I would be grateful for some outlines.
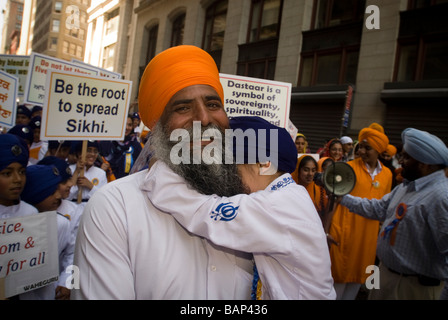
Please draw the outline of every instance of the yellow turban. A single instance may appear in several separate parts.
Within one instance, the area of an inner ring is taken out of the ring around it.
[[[360,131],[358,139],[361,141],[366,140],[370,145],[373,148],[379,153],[385,152],[389,144],[389,140],[387,136],[383,133],[378,130],[370,128],[365,128]]]
[[[215,62],[211,56],[205,51],[197,47],[188,45],[182,45],[167,49],[153,58],[147,66],[141,79],[139,90],[139,111],[142,121],[148,128],[152,129],[159,119],[172,96],[180,90],[193,85],[208,85],[213,87],[224,103],[224,95],[222,86],[220,82],[219,73]]]

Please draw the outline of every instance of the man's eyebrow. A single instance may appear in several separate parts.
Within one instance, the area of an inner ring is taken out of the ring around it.
[[[216,95],[210,95],[205,97],[206,101],[217,100],[222,102],[220,96]]]
[[[192,99],[179,99],[181,100],[176,100],[171,103],[171,106],[176,106],[178,105],[191,103],[194,100]]]

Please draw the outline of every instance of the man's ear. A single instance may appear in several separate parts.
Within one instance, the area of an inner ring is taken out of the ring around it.
[[[275,166],[272,162],[269,161],[265,163],[260,163],[256,164],[259,166],[259,174],[262,175],[272,175],[276,173],[277,172],[277,168]]]

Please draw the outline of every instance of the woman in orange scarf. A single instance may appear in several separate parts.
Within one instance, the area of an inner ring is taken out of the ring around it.
[[[302,185],[308,192],[315,206],[317,211],[322,219],[325,212],[328,201],[325,190],[314,182],[314,176],[318,170],[318,164],[312,156],[306,155],[302,155],[298,160],[296,170],[291,174],[296,183]]]
[[[332,262],[332,273],[335,283],[335,288],[339,299],[355,299],[360,287],[370,274],[366,273],[366,267],[375,263],[377,237],[379,229],[379,222],[364,218],[351,212],[345,207],[338,205],[335,210],[329,231],[330,235],[338,245],[330,245],[330,254]],[[359,134],[359,151],[360,157],[348,162],[355,172],[356,176],[356,185],[350,194],[356,196],[370,199],[375,198],[379,199],[391,191],[392,177],[392,172],[378,161],[378,155],[386,150],[389,140],[385,134],[372,128],[363,128]]]

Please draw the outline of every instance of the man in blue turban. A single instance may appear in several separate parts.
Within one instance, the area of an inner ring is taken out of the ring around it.
[[[347,206],[351,211],[368,218],[383,221],[377,243],[377,255],[381,263],[379,270],[381,275],[377,289],[371,291],[370,298],[375,299],[448,299],[448,181],[444,171],[448,164],[448,149],[441,139],[427,132],[411,128],[402,131],[403,148],[400,159],[404,181],[381,199],[361,199],[347,195],[342,199],[341,204]]]

